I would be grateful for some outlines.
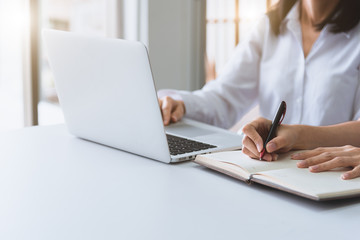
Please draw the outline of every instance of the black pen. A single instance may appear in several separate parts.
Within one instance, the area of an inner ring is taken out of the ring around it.
[[[260,154],[260,160],[262,160],[262,159],[265,154],[266,150],[266,146],[268,142],[272,140],[275,136],[277,128],[281,123],[283,120],[285,116],[286,110],[286,102],[284,101],[282,101],[275,116],[271,126],[270,130],[266,139],[264,143],[263,149]]]

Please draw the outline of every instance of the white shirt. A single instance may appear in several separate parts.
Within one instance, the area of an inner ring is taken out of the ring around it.
[[[308,55],[304,58],[301,27],[299,20],[299,4],[296,4],[291,10],[280,26],[280,36],[275,36],[270,28],[269,20],[266,15],[243,43],[237,47],[233,56],[222,73],[217,79],[206,84],[202,89],[193,92],[181,91],[171,91],[170,95],[184,101],[186,109],[186,117],[222,127],[229,128],[254,106],[259,103],[260,114],[264,117],[272,120],[282,99],[287,102],[287,110],[284,123],[291,124],[328,125],[353,120],[360,119],[360,23],[349,32],[334,34],[330,32],[328,26],[324,27]],[[159,92],[159,96],[170,93],[166,92]]]

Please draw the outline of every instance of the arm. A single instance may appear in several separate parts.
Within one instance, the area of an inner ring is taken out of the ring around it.
[[[343,179],[349,179],[360,176],[360,139],[359,135],[360,129],[360,120],[354,121],[329,126],[319,127],[300,125],[281,125],[278,129],[277,137],[273,139],[267,144],[266,149],[268,153],[264,157],[265,160],[270,161],[276,160],[277,156],[276,152],[286,152],[292,149],[315,149],[310,151],[295,154],[291,157],[296,160],[304,160],[298,163],[298,167],[303,168],[309,167],[309,170],[313,172],[319,172],[341,167],[352,167],[353,169],[341,175]],[[242,131],[246,134],[243,140],[243,152],[253,158],[258,158],[263,146],[263,139],[266,135],[271,125],[271,121],[263,118],[260,118],[245,126]],[[343,147],[335,147],[335,146],[347,145]]]
[[[220,75],[217,79],[208,83],[202,89],[193,92],[181,91],[172,92],[170,97],[183,102],[186,109],[186,116],[193,119],[226,128],[230,127],[254,105],[258,96],[259,69],[264,35],[268,26],[268,20],[265,16],[251,34],[236,49],[232,57]],[[160,98],[163,98],[163,91],[159,91]]]
[[[326,147],[348,145],[360,146],[360,122],[359,120],[328,126],[320,126],[318,127],[302,125],[294,125],[293,127],[296,132],[298,137],[294,146],[295,149],[313,149],[319,147]]]
[[[319,147],[326,147],[348,145],[360,146],[360,139],[359,135],[360,131],[360,121],[352,121],[344,123],[328,126],[322,126],[292,125],[283,125],[279,126],[277,136],[268,143],[266,147],[267,152],[271,153],[276,152],[286,152],[292,149],[313,149]],[[260,118],[244,126],[243,131],[245,135],[243,142],[245,153],[255,158],[259,158],[259,152],[261,152],[263,148],[263,139],[266,137],[271,125],[271,121],[263,118]],[[269,156],[264,159],[270,160],[274,160]]]

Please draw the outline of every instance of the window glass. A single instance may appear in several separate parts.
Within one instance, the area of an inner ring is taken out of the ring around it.
[[[0,131],[2,131],[24,127],[23,81],[23,66],[24,34],[26,15],[26,8],[24,1],[20,0],[0,0]]]
[[[262,0],[207,0],[207,21],[206,52],[207,50],[206,61],[207,81],[214,79],[219,74],[226,63],[229,59],[236,46],[249,32],[252,28],[254,24],[266,11],[266,5],[270,1]]]

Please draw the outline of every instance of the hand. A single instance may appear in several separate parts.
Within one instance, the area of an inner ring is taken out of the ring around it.
[[[292,155],[292,159],[299,160],[304,160],[297,163],[298,168],[304,168],[309,167],[310,172],[320,172],[329,170],[340,167],[352,167],[353,169],[342,174],[342,179],[350,179],[355,178],[360,176],[360,148],[348,145],[341,147],[335,147],[317,148],[313,150],[308,151],[299,153]]]
[[[163,120],[165,126],[171,124],[169,123],[174,123],[178,121],[184,116],[185,112],[185,106],[183,101],[175,100],[168,96],[162,97],[164,98],[159,99],[159,103],[162,114]]]
[[[260,158],[260,153],[263,149],[264,142],[269,132],[272,122],[264,118],[258,118],[258,119],[244,126],[242,130],[245,135],[243,139],[243,147],[242,149],[243,153],[253,158],[258,159]],[[277,160],[278,155],[275,153],[280,152],[287,152],[295,147],[299,134],[298,125],[280,125],[277,130],[277,136],[267,143],[266,148],[267,153],[262,158],[267,161],[272,161]]]

